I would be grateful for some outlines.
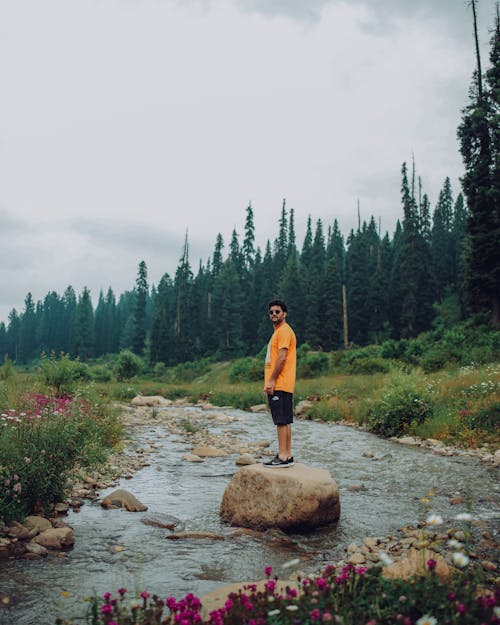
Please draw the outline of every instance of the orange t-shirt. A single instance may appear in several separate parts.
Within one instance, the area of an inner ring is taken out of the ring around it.
[[[279,390],[293,393],[295,384],[296,372],[296,339],[293,329],[284,321],[274,332],[268,344],[265,365],[265,380],[266,384],[274,369],[278,355],[279,349],[284,348],[288,349],[286,360],[282,370],[277,379],[275,385],[275,390]]]

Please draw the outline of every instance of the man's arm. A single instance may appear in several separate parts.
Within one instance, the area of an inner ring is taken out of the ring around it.
[[[288,348],[281,348],[278,350],[278,354],[274,369],[264,388],[264,392],[269,395],[273,395],[276,381],[284,366],[287,356]]]

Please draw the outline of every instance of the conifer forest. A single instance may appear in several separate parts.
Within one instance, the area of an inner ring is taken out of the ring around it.
[[[69,285],[63,293],[49,292],[38,302],[27,292],[22,311],[12,310],[6,323],[0,322],[0,355],[24,365],[46,353],[67,353],[84,361],[127,349],[147,358],[149,363],[171,365],[206,357],[224,359],[257,354],[267,342],[271,330],[266,303],[277,296],[288,303],[288,320],[295,330],[299,344],[306,342],[314,349],[328,351],[355,345],[379,344],[388,339],[411,338],[431,328],[436,314],[447,314],[458,321],[480,312],[496,326],[500,325],[500,59],[500,28],[498,14],[491,38],[488,68],[484,72],[477,53],[477,69],[471,79],[468,104],[463,110],[457,134],[464,167],[460,190],[454,189],[446,177],[436,202],[432,206],[413,162],[401,164],[401,214],[392,232],[380,232],[377,216],[358,222],[356,229],[342,233],[333,214],[330,224],[310,216],[305,233],[296,233],[293,210],[285,201],[275,209],[279,223],[274,241],[269,239],[263,249],[256,247],[253,206],[247,206],[241,233],[234,230],[229,242],[217,233],[212,255],[204,261],[190,259],[187,237],[174,275],[165,273],[157,285],[149,284],[146,262],[139,262],[136,279],[131,275],[131,289],[118,295],[111,288],[98,294],[95,303],[87,287],[79,294]]]

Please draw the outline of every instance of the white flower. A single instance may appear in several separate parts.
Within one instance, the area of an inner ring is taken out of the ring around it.
[[[453,555],[453,560],[454,562],[458,567],[463,568],[468,565],[469,561],[469,557],[465,554],[461,552],[455,552]]]
[[[280,613],[280,611],[279,609],[276,609],[272,610],[267,613],[269,615],[267,616],[272,616],[276,615]]]
[[[382,551],[381,550],[378,554],[379,561],[380,560],[383,564],[385,566],[389,566],[393,564],[393,561],[386,552]]]
[[[437,625],[437,619],[433,617],[428,615],[423,615],[416,623],[416,625]]]
[[[296,611],[298,610],[298,606],[293,604],[286,606],[286,610],[291,611]]]
[[[455,549],[459,549],[463,547],[463,544],[457,540],[456,539],[452,539],[447,542],[448,546]]]
[[[461,521],[471,522],[474,518],[470,513],[459,513],[455,518],[456,520]]]
[[[426,524],[429,525],[439,525],[443,524],[443,518],[439,515],[435,514],[431,514],[426,520]]]
[[[295,558],[295,559],[290,560],[281,565],[284,570],[285,569],[295,566],[301,563],[299,558]]]

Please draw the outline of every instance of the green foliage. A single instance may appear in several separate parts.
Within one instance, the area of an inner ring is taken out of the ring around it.
[[[296,583],[283,584],[285,590],[278,590],[277,577],[267,580],[261,590],[252,584],[245,585],[237,592],[231,592],[222,606],[206,617],[202,617],[202,602],[191,592],[178,602],[173,596],[165,601],[144,591],[134,601],[125,588],[119,589],[116,598],[111,592],[91,598],[87,616],[88,625],[105,625],[112,622],[122,625],[172,625],[179,622],[185,625],[241,625],[246,623],[264,625],[313,625],[317,623],[341,623],[345,625],[407,624],[462,623],[466,625],[499,622],[496,616],[498,593],[485,592],[479,576],[465,572],[458,572],[443,581],[435,571],[435,561],[427,560],[425,573],[406,579],[385,579],[380,567],[369,569],[349,563],[341,568],[328,565],[325,570],[309,578],[298,579],[299,591]],[[74,620],[58,619],[56,625],[71,625]],[[272,574],[272,567],[266,567],[267,578]]]
[[[433,406],[430,396],[419,388],[419,381],[416,376],[403,374],[398,372],[391,375],[388,383],[380,400],[374,403],[368,412],[367,419],[368,426],[371,431],[386,436],[400,436],[410,432],[413,427],[421,424],[433,415]]]
[[[473,410],[462,410],[460,414],[462,425],[471,430],[480,430],[491,433],[500,433],[500,402],[497,401],[486,407],[475,411]]]
[[[387,360],[376,357],[366,357],[362,358],[357,358],[351,362],[348,368],[349,373],[354,374],[363,374],[386,373],[390,371],[391,367]]]
[[[90,370],[90,375],[91,379],[97,382],[110,382],[113,378],[113,373],[111,369],[107,366],[103,365],[93,366]]]
[[[141,358],[129,350],[123,350],[118,356],[116,366],[116,371],[117,379],[120,381],[128,380],[139,374],[139,373],[143,368],[143,362]]]
[[[210,359],[206,358],[195,361],[188,361],[167,369],[165,373],[165,380],[172,383],[183,382],[191,382],[207,373],[210,369]]]
[[[41,379],[44,384],[52,389],[57,398],[73,394],[75,390],[82,373],[81,363],[77,360],[72,360],[68,354],[61,353],[59,359],[53,351],[50,356],[42,355],[40,366],[40,373]]]
[[[247,357],[249,358],[239,359],[234,362],[231,368],[229,375],[230,382],[258,381],[263,379],[263,361],[259,359]]]
[[[2,460],[0,468],[0,479],[8,488],[0,490],[0,516],[3,520],[22,519],[25,515],[39,511],[48,511],[52,503],[63,500],[65,484],[69,474],[76,464],[87,466],[104,460],[107,449],[116,443],[120,436],[120,430],[116,417],[88,391],[78,398],[53,398],[39,394],[28,397],[22,412],[10,408],[7,418],[2,419],[0,434],[0,456]]]
[[[327,354],[322,352],[309,352],[305,354],[297,357],[297,378],[312,378],[321,375],[325,375],[329,369],[329,359]]]
[[[0,380],[3,381],[9,380],[15,373],[15,369],[13,364],[9,357],[5,356],[4,362],[0,367]]]

